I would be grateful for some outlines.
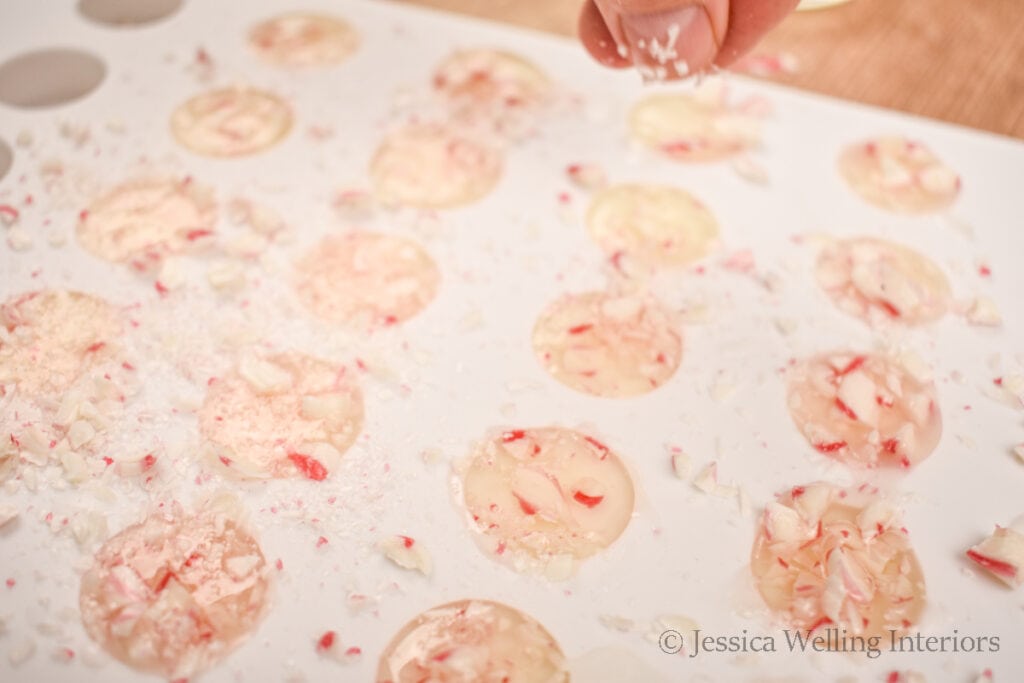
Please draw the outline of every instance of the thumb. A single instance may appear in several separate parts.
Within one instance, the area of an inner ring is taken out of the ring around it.
[[[799,0],[587,0],[580,18],[580,35],[589,52],[601,62],[611,66],[635,65],[647,79],[678,78],[716,66],[726,66],[752,47],[765,33],[795,7]]]
[[[620,54],[637,67],[645,78],[661,80],[668,78],[679,78],[705,69],[713,64],[728,32],[730,0],[593,0]]]

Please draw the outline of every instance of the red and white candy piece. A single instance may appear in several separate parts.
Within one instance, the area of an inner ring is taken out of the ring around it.
[[[502,171],[503,160],[499,152],[466,133],[453,127],[439,124],[410,124],[389,134],[380,145],[371,160],[370,173],[377,199],[388,205],[400,205],[426,209],[448,208],[471,203],[488,194],[498,182]]]
[[[364,400],[352,374],[343,366],[297,353],[286,353],[266,357],[244,356],[234,371],[209,383],[206,398],[199,412],[199,423],[211,463],[234,475],[249,478],[274,478],[297,477],[322,481],[337,467],[344,452],[352,445],[362,428]]]
[[[432,563],[431,556],[422,543],[411,537],[403,535],[394,535],[386,538],[379,542],[378,547],[385,556],[399,567],[417,571],[429,576],[432,572]]]
[[[502,431],[481,443],[470,459],[459,467],[463,501],[476,529],[490,540],[489,545],[499,557],[508,551],[516,561],[521,556],[547,563],[583,559],[610,545],[625,529],[632,515],[635,494],[631,477],[618,456],[598,440],[575,431],[556,427],[534,429],[513,429]]]
[[[864,487],[848,491],[827,483],[814,483],[786,490],[765,508],[751,555],[751,567],[758,590],[770,608],[793,628],[810,631],[829,626],[842,627],[855,634],[886,635],[888,630],[905,631],[918,621],[926,603],[923,573],[894,508]]]
[[[1001,327],[1003,323],[1003,318],[999,308],[993,299],[987,296],[978,296],[971,301],[965,312],[965,319],[972,325],[984,327]]]
[[[587,213],[586,222],[590,236],[608,255],[616,258],[623,256],[646,267],[670,267],[687,265],[705,256],[715,245],[718,235],[717,220],[703,204],[684,190],[669,186],[646,184],[622,184],[607,188],[595,196]]]
[[[888,464],[908,468],[927,458],[938,444],[942,430],[942,420],[932,379],[916,374],[895,360],[879,354],[838,352],[818,355],[796,364],[789,369],[787,405],[796,426],[816,450],[847,464],[871,467]]]
[[[523,682],[567,683],[569,679],[565,658],[557,642],[539,622],[512,607],[485,600],[463,600],[436,607],[420,614],[398,631],[381,655],[375,683],[416,683],[431,681],[450,683]]]
[[[979,544],[972,547],[966,553],[969,558],[992,575],[1012,588],[1017,588],[1024,584],[1024,533],[1012,528],[996,527],[995,531]]]
[[[79,601],[85,631],[109,654],[133,668],[174,679],[191,676],[222,659],[254,631],[268,605],[267,564],[256,540],[228,513],[211,509],[190,516],[177,509],[170,513],[155,514],[115,535],[99,549],[91,567],[82,580]]]
[[[607,184],[608,181],[606,172],[602,166],[598,164],[590,162],[584,163],[574,163],[566,167],[566,174],[569,180],[573,182],[577,187],[585,191],[595,191],[603,189]]]
[[[816,275],[819,284],[839,308],[868,322],[891,321],[912,325],[930,322],[941,318],[951,307],[952,295],[949,283],[945,275],[934,262],[914,250],[892,242],[870,238],[860,238],[838,241],[825,248],[818,257]]]
[[[321,14],[295,12],[274,17],[254,25],[249,33],[249,43],[258,55],[269,62],[288,67],[322,66],[340,63],[354,53],[359,44],[359,35],[350,24],[339,18]]]
[[[97,257],[113,262],[130,263],[139,271],[157,269],[167,256],[187,251],[207,243],[214,234],[218,213],[212,190],[186,177],[182,179],[155,178],[131,180],[116,187],[94,201],[80,214],[75,234],[83,247]]]
[[[883,137],[850,146],[843,150],[838,162],[840,173],[852,189],[869,203],[891,211],[916,214],[934,212],[948,207],[956,199],[961,187],[960,177],[922,144],[899,137]]]
[[[173,112],[170,124],[172,133],[180,144],[201,155],[215,157],[231,157],[252,154],[263,150],[279,142],[291,130],[293,119],[291,108],[282,98],[269,92],[247,87],[234,87],[209,91],[193,97],[182,104]]]
[[[648,393],[665,383],[676,371],[682,358],[682,340],[669,312],[653,297],[632,294],[622,295],[600,292],[565,295],[552,304],[542,313],[533,330],[533,347],[538,360],[555,379],[578,391],[596,396],[627,397]]]
[[[394,325],[413,317],[433,300],[439,288],[441,276],[436,263],[417,243],[403,237],[365,232],[352,232],[325,238],[295,265],[295,289],[300,299],[313,314],[327,321],[370,327]]]

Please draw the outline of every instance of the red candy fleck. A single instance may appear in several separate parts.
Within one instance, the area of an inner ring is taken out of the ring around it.
[[[591,496],[586,494],[581,491],[576,491],[573,497],[577,502],[589,508],[592,508],[599,504],[604,500],[604,496]]]
[[[106,345],[105,342],[97,342],[86,348],[86,353],[92,353],[100,350]]]
[[[568,329],[569,334],[574,335],[581,334],[593,328],[593,324],[586,323],[572,327]]]
[[[862,366],[866,361],[866,356],[858,356],[853,359],[842,369],[837,374],[840,376],[844,376],[852,372]]]
[[[154,282],[154,286],[158,294],[162,297],[166,296],[169,292],[169,289],[163,284],[158,280]]]
[[[840,399],[837,397],[835,400],[835,404],[838,409],[847,417],[852,420],[858,420],[856,413]]]
[[[816,630],[822,626],[826,626],[834,622],[827,616],[823,616],[808,628],[808,633],[812,632]]]
[[[510,430],[502,433],[502,443],[508,443],[513,442],[521,439],[525,437],[525,430]]]
[[[817,451],[824,453],[830,453],[835,452],[847,446],[847,442],[843,441],[837,441],[835,442],[823,443],[815,444],[814,446]]]
[[[893,305],[889,301],[882,300],[878,302],[883,309],[887,313],[892,317],[897,318],[901,316],[900,311]]]
[[[316,481],[321,481],[325,479],[328,473],[325,467],[317,460],[309,456],[298,453],[289,453],[287,457],[300,471],[306,478]]]
[[[328,544],[328,540],[325,536],[321,536],[317,539],[316,543],[316,547],[319,548],[324,546]]]
[[[975,562],[993,573],[1010,578],[1016,577],[1017,573],[1017,568],[1008,563],[984,556],[972,549],[967,551],[967,556]]]
[[[157,584],[154,589],[158,593],[164,590],[168,584],[171,578],[175,576],[173,571],[168,570],[164,570],[166,571]]]
[[[402,535],[397,536],[403,540],[403,544],[406,549],[410,548],[414,545],[415,541],[413,538]]]
[[[661,146],[662,151],[669,154],[678,153],[686,153],[692,150],[693,148],[690,144],[684,141],[678,141],[676,142],[667,143]]]
[[[327,631],[321,636],[317,642],[317,650],[320,652],[324,652],[330,649],[334,644],[336,635],[334,631]]]
[[[213,234],[212,230],[206,229],[191,229],[186,234],[186,239],[189,241],[195,241]]]
[[[589,443],[599,450],[601,453],[599,460],[604,460],[611,450],[601,442],[589,436],[585,436],[584,439]]]
[[[533,505],[521,497],[517,494],[513,493],[513,495],[517,500],[523,512],[527,515],[533,515],[537,513],[537,508]]]

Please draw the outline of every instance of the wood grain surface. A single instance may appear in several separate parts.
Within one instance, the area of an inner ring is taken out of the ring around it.
[[[754,53],[790,53],[798,59],[796,73],[775,75],[772,80],[824,94],[902,111],[1024,139],[1024,0],[855,0],[830,9],[794,13],[767,36]],[[565,35],[574,35],[581,0],[406,0],[414,3]]]

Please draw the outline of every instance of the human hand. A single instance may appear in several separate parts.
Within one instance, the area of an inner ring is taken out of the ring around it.
[[[644,78],[655,80],[676,79],[717,66],[727,66],[747,51],[772,27],[797,5],[798,0],[586,0],[579,19],[579,33],[584,46],[595,59],[606,66],[618,68],[637,66]]]

